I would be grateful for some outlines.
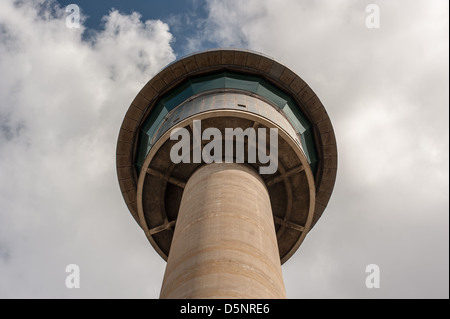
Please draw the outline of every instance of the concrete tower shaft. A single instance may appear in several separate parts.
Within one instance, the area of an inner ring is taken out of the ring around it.
[[[286,298],[269,195],[264,182],[256,171],[241,164],[222,164],[202,165],[190,178],[184,190],[170,253],[168,258],[166,271],[161,291],[161,298]]]

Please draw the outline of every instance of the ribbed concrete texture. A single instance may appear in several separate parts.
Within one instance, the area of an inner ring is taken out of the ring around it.
[[[187,182],[182,198],[179,212],[160,296],[162,298],[286,298],[269,194],[261,178],[253,169],[241,164],[216,163],[203,166],[194,173]]]

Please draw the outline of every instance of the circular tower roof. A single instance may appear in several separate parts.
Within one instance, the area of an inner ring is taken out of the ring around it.
[[[314,226],[322,214],[328,203],[334,186],[337,168],[337,149],[333,127],[326,111],[320,100],[308,85],[295,73],[283,65],[264,55],[250,51],[230,49],[220,49],[201,52],[185,57],[170,64],[150,80],[137,95],[131,104],[122,123],[117,144],[116,161],[119,184],[126,203],[132,215],[145,232],[149,240],[161,256],[166,259],[169,251],[176,219],[161,220],[161,225],[149,227],[149,221],[143,210],[142,190],[145,185],[144,179],[139,180],[139,175],[149,174],[163,179],[182,189],[184,181],[163,172],[149,168],[150,156],[158,161],[156,151],[143,153],[140,148],[142,131],[151,119],[152,113],[164,99],[192,79],[200,79],[223,72],[230,72],[260,79],[265,82],[264,87],[274,88],[289,99],[307,121],[309,126],[308,137],[314,147],[314,163],[308,159],[309,164],[313,164],[313,171],[309,167],[305,154],[298,156],[303,167],[308,166],[304,174],[308,174],[309,191],[314,191],[308,221],[300,225],[290,220],[288,214],[275,218],[279,243],[281,261],[285,262],[297,249],[310,229]],[[296,187],[295,181],[289,181],[293,175],[301,173],[299,169],[282,172],[274,179],[283,180],[291,188]],[[290,198],[285,199],[292,205],[296,205],[296,195],[291,193]],[[276,104],[276,96],[271,100],[265,95],[267,104]],[[167,135],[154,133],[155,137],[167,139]],[[285,229],[291,230],[291,234],[298,233],[293,239]],[[271,126],[261,119],[259,125]],[[286,137],[287,144],[292,142],[290,138]],[[145,172],[141,174],[141,168],[145,168]],[[145,157],[148,161],[143,167]],[[152,188],[148,185],[146,193]],[[174,193],[181,191],[173,188]],[[257,91],[254,96],[260,98]],[[269,184],[274,182],[273,177]]]

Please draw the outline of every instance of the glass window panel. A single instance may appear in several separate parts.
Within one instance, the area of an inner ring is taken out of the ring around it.
[[[288,107],[285,107],[283,110],[286,115],[289,119],[291,123],[295,128],[298,133],[302,134],[304,133],[306,129],[304,128],[302,124],[299,120],[297,116],[293,113],[292,108]]]
[[[317,157],[315,149],[314,139],[311,128],[307,130],[301,135],[301,139],[303,147],[309,163],[313,163],[317,161]]]
[[[152,110],[150,115],[141,129],[143,132],[147,133],[150,129],[153,123],[156,119],[163,108],[165,106],[161,103],[158,103],[153,110]]]
[[[259,82],[259,79],[254,77],[227,72],[226,74],[225,83],[225,87],[228,88],[244,90],[256,93]]]
[[[143,128],[144,132],[151,137],[155,135],[154,134],[164,118],[168,111],[162,103],[159,103],[152,113],[146,124]],[[150,140],[148,142],[151,147],[152,142],[154,141]]]
[[[284,109],[285,111],[285,108],[289,108],[291,111],[299,121],[304,129],[306,130],[306,129],[310,128],[310,123],[304,115],[300,110],[297,104],[291,99],[289,99],[287,104],[286,104]]]
[[[143,164],[145,160],[145,158],[148,153],[150,149],[148,145],[148,142],[149,136],[143,132],[142,133],[140,136],[139,146],[137,154],[137,164],[139,167],[140,168]]]
[[[196,94],[210,90],[222,88],[226,87],[225,86],[225,77],[223,76],[223,72],[221,73],[212,75],[199,78],[191,80],[191,84],[194,94]]]
[[[284,107],[287,102],[287,98],[283,98],[282,94],[283,94],[281,91],[277,90],[273,87],[264,81],[262,81],[258,86],[257,91],[256,93],[267,99],[275,104],[280,108]]]
[[[224,76],[235,79],[249,81],[259,82],[260,80],[260,78],[256,76],[244,74],[234,72],[230,71],[225,71],[224,74]]]
[[[180,88],[175,90],[175,91],[170,93],[168,96],[164,97],[161,101],[166,107],[169,111],[173,109],[181,103],[187,99],[194,94],[191,86],[189,82],[184,84]]]

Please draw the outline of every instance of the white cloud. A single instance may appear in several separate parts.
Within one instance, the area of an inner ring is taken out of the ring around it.
[[[163,270],[163,262],[151,248],[124,204],[118,186],[115,169],[115,148],[119,129],[126,110],[141,87],[160,69],[175,58],[170,45],[172,37],[166,24],[157,20],[141,21],[139,14],[123,15],[113,10],[104,19],[105,29],[92,35],[88,41],[82,40],[83,29],[67,29],[65,22],[66,13],[53,2],[30,1],[15,5],[10,1],[2,1],[0,5],[0,150],[0,297],[157,297]],[[68,290],[65,286],[65,266],[71,262],[81,266],[81,290]],[[142,274],[149,273],[149,265],[161,268],[154,277],[156,285],[132,284],[141,280]],[[135,248],[150,252],[147,256]]]

